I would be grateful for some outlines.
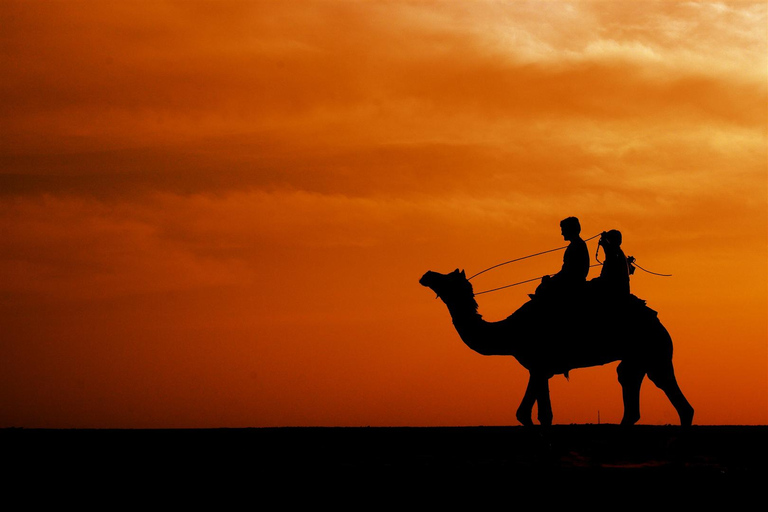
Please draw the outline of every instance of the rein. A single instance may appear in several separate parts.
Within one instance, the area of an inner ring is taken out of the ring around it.
[[[500,287],[475,293],[473,295],[478,295],[492,292],[496,291],[515,286],[526,283],[539,280],[547,276],[551,276],[554,274],[550,274],[538,277],[518,282]],[[601,263],[590,265],[590,267],[600,266],[603,264]]]
[[[564,249],[568,247],[568,245],[552,249],[529,255],[518,258],[501,263],[490,267],[475,274],[467,279],[470,280],[488,271],[504,265],[529,258]],[[583,241],[586,242],[595,238],[601,235],[603,233],[599,233]]]
[[[637,264],[635,258],[630,256],[628,259],[629,260],[631,259],[630,265],[639,268],[645,272],[646,272],[653,275],[664,277],[670,277],[673,275],[669,274],[663,274],[650,271],[645,269]]]
[[[567,248],[567,246],[560,247],[521,257],[491,266],[469,277],[468,281],[486,272],[504,265],[541,255]],[[548,273],[547,275],[521,281],[511,284],[492,289],[482,291],[473,294],[474,296],[493,292],[530,282],[539,280],[544,277],[554,275]],[[631,256],[627,258],[631,270],[635,270],[631,267],[636,267],[650,274],[663,277],[671,277],[671,274],[663,274],[650,271],[645,269],[637,264],[635,258]],[[603,266],[598,257],[599,244],[594,258],[599,262],[590,266],[589,268],[597,266]],[[586,242],[603,235],[599,233],[583,241]]]

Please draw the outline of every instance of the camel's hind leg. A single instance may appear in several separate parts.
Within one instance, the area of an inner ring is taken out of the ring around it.
[[[664,391],[677,412],[682,426],[686,427],[691,425],[694,413],[694,410],[683,394],[676,380],[673,366],[670,359],[648,371],[648,376],[655,385]]]
[[[645,375],[645,371],[637,366],[623,360],[617,367],[618,379],[622,387],[622,391],[624,407],[624,415],[621,424],[626,426],[635,424],[640,418],[640,410],[639,406],[641,385]]]

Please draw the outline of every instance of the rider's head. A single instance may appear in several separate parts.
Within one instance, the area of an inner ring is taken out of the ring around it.
[[[600,239],[599,244],[608,249],[618,249],[622,242],[622,236],[620,231],[614,229],[606,232],[603,232]]]
[[[622,242],[622,235],[620,231],[614,229],[607,232],[606,235],[608,242],[616,246],[620,246]]]
[[[578,237],[580,233],[581,229],[580,224],[578,218],[574,217],[568,217],[560,222],[561,232],[564,239],[570,241]]]

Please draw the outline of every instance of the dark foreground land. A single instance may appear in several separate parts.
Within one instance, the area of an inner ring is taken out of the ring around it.
[[[4,468],[12,475],[5,480],[6,488],[38,482],[42,488],[91,488],[129,496],[153,488],[167,497],[169,490],[185,497],[220,493],[222,497],[245,491],[259,496],[275,493],[287,501],[351,496],[361,492],[387,499],[441,499],[449,501],[460,495],[510,495],[540,493],[542,488],[556,489],[543,498],[557,500],[564,484],[598,500],[596,493],[632,491],[633,500],[654,499],[660,493],[693,494],[706,502],[707,496],[723,489],[732,494],[731,503],[752,493],[761,496],[767,480],[768,426],[695,426],[687,430],[674,426],[638,426],[628,429],[613,425],[560,425],[546,431],[516,427],[371,428],[283,428],[188,430],[64,430],[0,429]]]

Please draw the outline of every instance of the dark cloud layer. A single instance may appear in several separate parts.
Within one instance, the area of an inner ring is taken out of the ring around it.
[[[441,19],[422,21],[428,11],[400,4],[383,4],[368,8],[342,3],[307,3],[299,10],[281,4],[233,2],[218,10],[208,4],[172,3],[147,6],[161,23],[136,20],[123,3],[116,10],[87,3],[58,3],[32,10],[13,3],[4,4],[5,31],[1,63],[8,72],[2,86],[4,149],[0,159],[0,191],[5,195],[45,193],[99,196],[174,191],[182,194],[282,187],[349,195],[389,194],[455,190],[496,191],[508,177],[535,193],[537,181],[571,172],[578,187],[582,169],[622,167],[613,154],[595,154],[586,133],[581,141],[578,134],[585,126],[615,131],[615,140],[654,137],[642,150],[661,153],[654,172],[664,172],[664,140],[669,130],[761,130],[764,126],[765,83],[741,76],[673,66],[662,53],[670,41],[641,30],[619,32],[601,46],[588,43],[596,34],[577,32],[560,59],[543,54],[537,61],[512,45],[506,53],[478,33],[445,22],[463,13],[438,8]],[[529,32],[552,53],[565,42],[544,28],[540,14],[521,5],[521,18],[507,30],[514,35]],[[610,9],[599,23],[628,27],[625,12]],[[663,25],[658,13],[648,19],[641,13],[630,14],[637,24]],[[595,12],[587,8],[578,20],[595,24]],[[709,140],[700,140],[696,151],[708,152]],[[691,168],[702,165],[693,160],[679,163]],[[642,53],[655,49],[654,59]]]

